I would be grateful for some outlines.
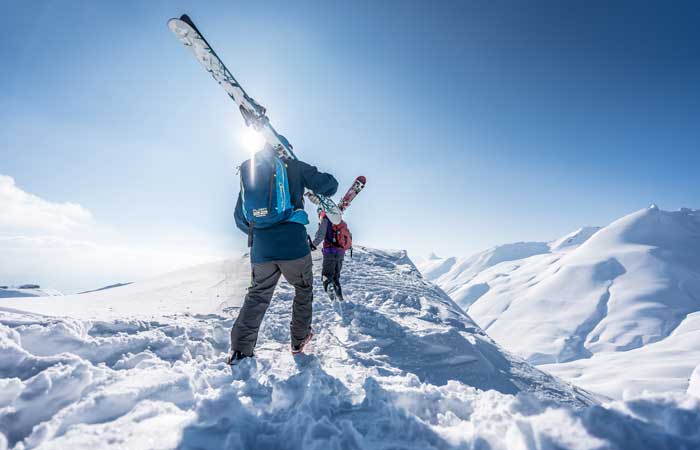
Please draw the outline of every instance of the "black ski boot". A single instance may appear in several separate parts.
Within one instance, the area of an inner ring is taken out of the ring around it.
[[[243,353],[239,351],[231,351],[228,355],[226,359],[226,364],[233,366],[237,365],[238,364],[243,360],[247,358],[253,357],[255,355],[246,355]]]
[[[334,286],[335,295],[336,299],[340,301],[344,301],[344,298],[342,293],[342,289],[340,285],[341,284],[335,284],[335,282],[333,288]]]
[[[313,334],[312,330],[309,330],[309,334],[302,340],[302,342],[297,345],[292,345],[291,350],[292,354],[295,355],[302,353],[305,347],[311,340],[314,334]]]
[[[333,281],[327,277],[323,276],[323,288],[324,290],[332,301],[333,301],[337,298],[335,298],[336,290]]]

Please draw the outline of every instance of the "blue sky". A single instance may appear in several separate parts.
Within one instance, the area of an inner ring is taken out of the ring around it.
[[[267,107],[273,125],[291,140],[299,157],[337,176],[344,190],[359,173],[368,177],[368,187],[347,215],[358,242],[379,247],[408,249],[411,254],[464,255],[503,242],[553,239],[583,225],[601,225],[655,201],[664,209],[699,206],[700,128],[696,125],[700,103],[700,10],[691,2],[406,2],[46,2],[9,2],[0,48],[0,174],[13,177],[18,187],[49,202],[79,204],[91,213],[95,221],[127,240],[176,249],[211,248],[224,255],[244,251],[245,239],[234,227],[232,214],[239,183],[234,169],[248,154],[239,141],[244,124],[233,103],[166,28],[166,20],[187,11],[250,95]]]

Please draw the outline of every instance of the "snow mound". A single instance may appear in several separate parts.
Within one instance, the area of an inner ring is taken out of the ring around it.
[[[518,424],[523,414],[543,420],[551,414],[576,423],[579,409],[596,402],[588,394],[558,380],[501,351],[440,289],[424,281],[405,253],[358,249],[347,263],[344,282],[348,303],[333,304],[316,291],[313,353],[294,358],[289,352],[289,327],[292,287],[282,282],[263,325],[255,358],[232,370],[222,362],[229,344],[229,331],[242,300],[249,278],[249,265],[245,259],[201,266],[121,288],[55,299],[13,299],[3,303],[0,324],[0,430],[9,445],[18,448],[166,448],[277,447],[300,448],[367,447],[448,448],[477,438],[506,449],[502,433],[516,433],[513,442],[529,442],[531,432],[521,435]],[[510,418],[494,427],[480,421],[506,414]],[[542,425],[543,436],[555,432],[547,425]],[[579,433],[588,436],[583,424]]]
[[[42,298],[10,299],[0,300],[0,309],[7,308],[54,316],[68,316],[79,319],[115,320],[125,317],[156,317],[178,313],[208,313],[217,312],[223,302],[242,298],[249,284],[250,266],[242,259],[205,264],[167,274],[148,280],[118,287],[79,294],[67,295],[60,298]]]
[[[39,297],[56,296],[62,296],[63,294],[56,290],[52,289],[36,288],[31,288],[13,287],[7,286],[9,287],[0,287],[0,299],[5,298]]]
[[[233,369],[223,363],[229,343],[229,332],[248,283],[249,266],[245,259],[201,266],[129,286],[57,299],[64,309],[60,317],[48,300],[2,300],[0,320],[0,448],[85,449],[105,448],[153,449],[278,448],[286,449],[367,448],[443,449],[454,448],[524,449],[639,448],[677,449],[700,446],[700,399],[688,396],[650,396],[598,406],[588,394],[560,381],[502,351],[442,290],[425,281],[404,253],[357,249],[354,258],[348,258],[343,281],[348,302],[332,304],[318,288],[314,305],[314,337],[310,354],[293,357],[289,351],[289,322],[293,288],[281,282],[261,329],[256,356]]]
[[[700,365],[698,365],[693,371],[690,378],[688,387],[687,392],[692,395],[700,397]]]
[[[471,287],[465,288],[474,278],[477,274],[488,268],[492,267],[506,261],[518,260],[532,256],[550,252],[549,244],[542,242],[518,242],[494,247],[467,258],[458,259],[453,257],[441,259],[439,258],[430,260],[420,265],[420,271],[426,279],[439,285],[455,301],[463,307],[467,307],[481,295],[486,292],[478,289],[476,294]]]
[[[585,242],[601,229],[601,227],[587,226],[588,227],[583,227],[561,238],[550,243],[549,246],[552,251],[560,251],[579,246]]]
[[[420,271],[427,280],[434,280],[446,273],[453,267],[456,262],[456,258],[452,257],[448,258],[441,258],[433,254],[431,254],[428,260],[424,261],[419,265]]]
[[[439,279],[438,284],[463,296],[453,296],[496,341],[535,364],[547,364],[546,369],[595,391],[621,399],[624,388],[636,392],[647,390],[684,392],[690,374],[700,357],[700,322],[694,313],[700,312],[700,212],[688,209],[672,212],[650,207],[631,214],[601,229],[587,227],[551,243],[552,251],[520,260],[508,261],[469,275],[469,281],[460,286],[454,286]],[[623,381],[611,379],[612,375],[621,376]]]

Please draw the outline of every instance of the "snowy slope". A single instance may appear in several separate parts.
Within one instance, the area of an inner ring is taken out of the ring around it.
[[[383,358],[391,361],[389,370],[404,369],[441,384],[450,379],[458,379],[473,386],[510,393],[525,391],[541,391],[543,396],[570,401],[569,386],[559,386],[552,380],[550,386],[542,382],[546,375],[506,355],[440,290],[425,282],[404,253],[364,252],[360,250],[347,263],[347,274],[355,272],[363,276],[346,280],[343,291],[359,302],[347,304],[347,320],[353,320],[332,333],[333,340],[350,339],[347,344],[368,351],[381,351]],[[206,315],[234,311],[240,306],[249,282],[249,263],[244,259],[199,266],[146,281],[108,290],[63,297],[59,303],[51,298],[11,299],[0,302],[0,308],[9,311],[19,310],[53,316],[66,315],[74,319],[93,320],[123,320],[137,315],[141,321],[179,313]],[[285,341],[289,316],[289,304],[279,304],[276,310],[280,320],[279,340]],[[287,300],[291,299],[291,293],[287,288],[280,296]],[[330,322],[324,321],[316,327],[328,328]],[[355,328],[353,336],[344,336]]]
[[[205,314],[218,312],[223,301],[239,301],[249,284],[250,266],[243,260],[227,260],[220,262],[206,264],[170,273],[149,280],[104,290],[65,296],[59,299],[44,297],[0,300],[0,308],[18,309],[39,314],[55,316],[67,316],[77,319],[87,319],[110,320],[126,317],[153,317],[181,313]]]
[[[688,389],[688,393],[695,396],[700,397],[700,365],[698,365],[693,371],[690,378]]]
[[[700,212],[691,210],[667,212],[653,206],[629,215],[598,231],[594,228],[585,229],[549,244],[550,252],[522,259],[503,262],[469,276],[466,283],[458,287],[445,283],[444,274],[436,283],[455,292],[478,292],[471,298],[457,302],[469,308],[469,314],[499,343],[535,364],[550,364],[546,368],[590,389],[619,398],[625,388],[637,393],[643,389],[686,391],[690,374],[700,359],[700,323],[693,314],[700,311]],[[610,376],[622,377],[617,381],[611,381]]]
[[[544,370],[572,381],[593,391],[610,397],[621,398],[627,395],[635,395],[645,391],[652,392],[695,392],[700,396],[700,376],[694,389],[689,386],[694,371],[700,363],[700,312],[691,314],[665,339],[628,351],[606,352],[595,353],[592,357],[564,363],[539,365]]]
[[[421,272],[425,278],[439,285],[454,301],[466,308],[483,293],[484,286],[478,286],[469,283],[475,275],[488,268],[505,261],[519,260],[534,255],[550,252],[550,248],[545,242],[519,242],[497,246],[469,257],[460,259],[453,257],[442,259],[432,255],[430,259],[419,266]]]
[[[50,289],[39,288],[33,289],[35,288],[30,289],[13,287],[8,287],[6,288],[0,288],[0,299],[5,298],[33,297],[60,296],[64,294],[56,290]]]
[[[249,266],[244,259],[197,267],[144,282],[98,292],[55,299],[16,299],[0,301],[0,447],[56,449],[248,448],[317,449],[403,448],[408,449],[484,448],[494,449],[593,448],[688,448],[700,445],[700,400],[690,396],[659,396],[585,407],[594,401],[584,392],[567,385],[503,352],[439,289],[424,281],[404,253],[360,249],[347,262],[344,281],[348,303],[334,306],[316,290],[314,325],[316,333],[311,354],[292,357],[288,349],[292,287],[281,284],[263,325],[255,358],[232,370],[222,362],[229,343],[228,334],[247,285]]]
[[[458,258],[454,257],[442,258],[432,254],[429,259],[419,264],[419,270],[426,279],[440,286],[450,297],[464,308],[468,308],[471,304],[488,291],[488,285],[484,283],[472,283],[476,276],[488,269],[504,262],[519,261],[538,255],[548,255],[560,253],[572,249],[584,242],[600,229],[599,227],[584,227],[553,242],[521,242],[506,244],[494,247],[465,258]],[[519,267],[520,263],[510,267]],[[540,259],[533,257],[530,261]]]

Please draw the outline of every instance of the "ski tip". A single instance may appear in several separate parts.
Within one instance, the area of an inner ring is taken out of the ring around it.
[[[196,29],[196,26],[195,26],[193,21],[192,20],[187,14],[184,14],[180,16],[180,20],[186,23],[191,26],[191,27]]]
[[[191,26],[193,26],[193,24],[190,18],[187,14],[184,14],[179,17],[174,17],[168,20],[168,26],[172,28],[173,26],[179,22],[183,22]]]

